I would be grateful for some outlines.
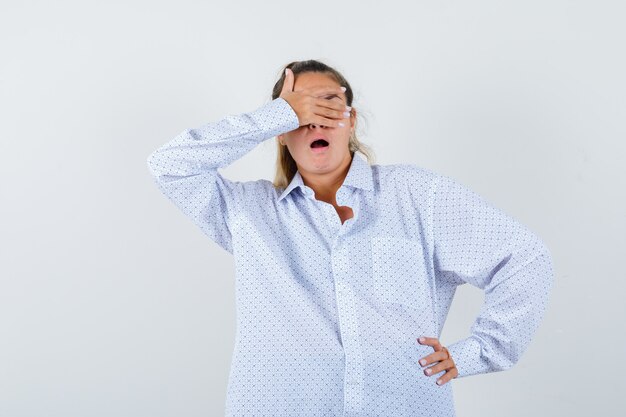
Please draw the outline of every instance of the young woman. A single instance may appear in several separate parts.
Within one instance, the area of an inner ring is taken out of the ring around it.
[[[519,360],[544,315],[553,278],[551,254],[536,234],[468,188],[449,177],[411,164],[372,165],[370,151],[355,135],[357,111],[352,105],[353,91],[346,79],[337,71],[317,60],[290,62],[274,87],[272,100],[253,111],[232,116],[181,133],[149,155],[148,166],[161,191],[211,239],[236,258],[237,330],[225,407],[227,416],[455,416],[451,379],[508,369]],[[445,347],[439,339],[456,287],[467,282],[485,291],[485,302],[471,329],[470,336]],[[260,180],[241,182],[225,179],[218,171],[273,136],[277,138],[278,155],[275,181]]]

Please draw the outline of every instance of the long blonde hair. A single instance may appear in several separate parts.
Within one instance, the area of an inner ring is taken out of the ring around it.
[[[295,76],[302,73],[309,72],[318,72],[326,74],[332,77],[340,85],[346,87],[345,95],[348,106],[352,106],[353,98],[353,91],[350,85],[340,72],[329,66],[317,60],[308,60],[304,61],[293,61],[281,69],[281,76],[274,86],[272,94],[272,99],[278,98],[282,90],[285,78],[285,69],[289,67]],[[297,166],[287,147],[283,145],[277,140],[277,156],[275,177],[273,183],[274,187],[283,189],[287,187],[290,182],[297,171]],[[357,137],[355,131],[358,124],[355,121],[355,129],[353,130],[349,139],[349,152],[353,158],[356,151],[360,152],[366,157],[367,161],[370,165],[374,163],[375,156],[373,150],[367,145],[361,142]],[[357,113],[357,122],[359,116]]]

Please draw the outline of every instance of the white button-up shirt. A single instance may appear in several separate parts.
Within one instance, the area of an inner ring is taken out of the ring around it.
[[[547,305],[553,278],[551,254],[536,234],[468,188],[447,176],[410,164],[371,165],[354,153],[348,174],[336,195],[337,205],[352,207],[354,216],[342,223],[333,205],[315,199],[314,190],[304,184],[298,171],[286,189],[276,189],[268,179],[241,182],[228,180],[218,172],[266,140],[299,127],[298,117],[285,99],[277,98],[250,112],[230,116],[194,129],[185,130],[148,156],[148,166],[160,190],[214,242],[235,256],[237,329],[225,404],[226,416],[455,416],[452,381],[441,386],[434,383],[444,372],[427,377],[417,360],[433,352],[432,347],[417,343],[418,336],[439,337],[457,286],[466,282],[485,291],[485,302],[466,339],[447,344],[461,377],[507,369],[519,360],[540,322]]]

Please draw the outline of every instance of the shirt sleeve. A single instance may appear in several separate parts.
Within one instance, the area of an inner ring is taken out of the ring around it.
[[[230,214],[237,209],[236,196],[238,187],[241,183],[229,180],[218,173],[218,168],[227,166],[247,153],[263,141],[279,134],[293,130],[299,127],[298,117],[287,101],[279,97],[250,112],[227,116],[220,120],[192,129],[185,130],[150,154],[147,159],[148,168],[160,190],[212,240],[229,253],[233,254]]]
[[[470,336],[447,346],[459,372],[458,378],[476,374],[506,370],[517,362],[529,344],[546,310],[553,281],[553,266],[550,252],[540,238],[519,222],[501,210],[495,207],[478,194],[451,178],[442,175],[438,178],[433,205],[434,262],[436,277],[458,284],[468,283],[484,291],[484,302],[471,328]]]

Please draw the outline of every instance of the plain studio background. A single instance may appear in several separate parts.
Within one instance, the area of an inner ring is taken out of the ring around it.
[[[159,193],[145,165],[148,154],[183,130],[233,114],[252,111],[267,101],[282,66],[293,60],[317,58],[341,70],[355,88],[355,107],[367,120],[358,120],[362,140],[374,147],[379,164],[412,163],[455,177],[534,230],[550,247],[555,263],[555,285],[545,319],[521,361],[509,371],[452,380],[458,416],[623,416],[626,367],[621,359],[624,346],[625,172],[626,60],[624,52],[626,7],[620,1],[478,1],[471,2],[327,1],[307,2],[138,2],[4,2],[1,15],[0,115],[1,235],[0,260],[0,416],[98,416],[141,417],[222,415],[235,332],[234,261]],[[466,336],[483,300],[482,292],[468,285],[460,286],[440,340],[446,345]],[[233,180],[273,179],[275,143],[271,138],[221,172]]]

